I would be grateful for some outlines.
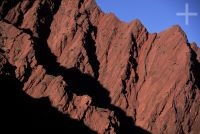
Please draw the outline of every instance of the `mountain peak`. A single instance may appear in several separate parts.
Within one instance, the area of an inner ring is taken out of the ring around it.
[[[96,4],[94,0],[59,0],[23,1],[18,0],[14,1],[5,1],[1,2],[0,41],[0,53],[2,61],[0,61],[0,83],[6,85],[5,81],[9,82],[14,80],[15,86],[11,86],[8,82],[8,89],[3,86],[1,92],[5,91],[4,96],[13,100],[19,98],[12,112],[17,117],[10,120],[17,122],[28,115],[38,118],[32,121],[33,118],[22,120],[27,124],[27,128],[37,127],[52,126],[49,128],[57,128],[56,122],[62,126],[67,126],[76,133],[80,127],[81,133],[95,133],[142,133],[146,134],[153,133],[157,134],[164,133],[183,133],[194,134],[199,132],[200,114],[198,114],[200,109],[200,49],[194,45],[188,45],[187,37],[183,30],[177,25],[159,33],[150,34],[141,22],[137,19],[129,23],[125,23],[121,21],[113,14],[106,14],[102,12]],[[23,111],[26,116],[22,115],[20,108]],[[6,107],[6,113],[11,112]],[[52,114],[45,115],[50,110]],[[12,104],[4,102],[9,106]],[[13,97],[13,92],[17,95]],[[5,74],[13,74],[8,76]],[[27,99],[29,103],[25,103]],[[56,123],[52,123],[55,119]],[[60,129],[67,129],[64,127]],[[49,98],[44,100],[45,97]]]
[[[169,31],[172,31],[170,32],[175,33],[181,36],[187,41],[187,36],[183,29],[178,25],[173,25],[170,29],[169,27]]]

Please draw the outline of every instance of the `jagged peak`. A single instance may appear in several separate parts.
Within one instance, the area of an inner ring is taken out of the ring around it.
[[[131,27],[132,25],[135,26],[144,27],[142,23],[139,19],[136,19],[132,20],[129,24]]]
[[[196,43],[197,42],[194,42],[190,43],[192,49],[199,54],[200,54],[200,49]]]
[[[9,62],[16,67],[16,75],[23,87],[21,87],[26,93],[35,98],[48,96],[55,107],[60,111],[68,115],[69,117],[82,122],[92,130],[97,131],[97,133],[122,133],[136,132],[149,134],[145,129],[154,133],[181,133],[191,127],[191,133],[195,133],[199,132],[199,115],[196,115],[194,121],[192,115],[198,112],[200,101],[199,91],[193,88],[194,82],[199,90],[199,61],[200,49],[194,52],[190,53],[190,47],[187,42],[187,38],[180,26],[176,25],[158,34],[149,34],[140,20],[136,19],[129,23],[125,23],[117,18],[113,13],[105,14],[99,9],[94,0],[50,0],[54,2],[59,2],[53,12],[50,9],[51,4],[41,7],[39,3],[47,0],[42,1],[32,1],[37,3],[32,5],[28,5],[27,12],[16,16],[16,12],[22,7],[17,6],[13,8],[9,7],[10,12],[4,11],[6,16],[10,17],[9,22],[15,22],[15,19],[22,21],[18,26],[0,21],[0,25],[4,31],[10,35],[6,38],[5,45],[10,50],[5,52]],[[178,120],[172,123],[171,120]],[[35,38],[35,34],[40,35]]]
[[[157,33],[161,36],[167,36],[168,38],[171,37],[176,37],[178,41],[179,39],[181,45],[182,44],[188,44],[188,41],[187,36],[183,29],[178,25],[174,25],[172,26],[166,30],[162,31],[163,32]]]
[[[148,32],[146,28],[139,19],[137,19],[133,20],[133,21],[129,23],[129,25],[131,32],[136,40],[140,35],[142,33],[143,36],[142,37],[143,39],[141,40],[146,40],[147,38],[147,36]]]
[[[180,33],[186,35],[184,31],[181,27],[180,25],[174,25],[170,28],[168,29],[174,31],[175,31]]]
[[[82,2],[81,6],[82,5],[84,5],[84,8],[88,11],[92,11],[97,8],[100,12],[101,10],[98,6],[96,2],[97,1],[91,0],[81,0]]]

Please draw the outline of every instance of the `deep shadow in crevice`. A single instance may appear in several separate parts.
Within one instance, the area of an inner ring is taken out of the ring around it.
[[[89,75],[88,74],[84,74],[78,69],[74,67],[72,68],[67,69],[64,67],[60,66],[60,65],[57,61],[56,63],[56,58],[51,52],[51,51],[48,46],[47,41],[43,38],[34,38],[34,45],[35,55],[38,63],[42,65],[45,69],[47,73],[48,74],[56,76],[60,76],[59,75],[63,76],[64,81],[68,84],[66,91],[71,97],[73,93],[74,93],[78,95],[83,95],[87,94],[93,98],[92,104],[99,107],[108,107],[108,106],[110,103],[109,92],[105,89],[103,87],[98,81]]]
[[[43,60],[40,60],[41,56],[37,57],[37,61],[38,61],[43,65],[45,64],[47,73],[55,76],[62,75],[64,80],[68,85],[66,89],[67,94],[71,96],[74,92],[77,95],[89,95],[92,99],[92,103],[91,105],[103,108],[106,108],[111,110],[114,111],[121,125],[120,128],[118,128],[117,132],[120,133],[135,133],[144,134],[148,134],[150,133],[134,125],[133,119],[131,117],[127,117],[125,112],[121,109],[111,104],[111,99],[110,99],[108,90],[103,87],[97,80],[89,75],[85,74],[84,74],[78,69],[74,67],[74,68],[67,69],[63,67],[59,66],[59,65],[56,61],[50,60],[49,59],[50,64],[46,64],[49,62],[42,63],[41,62]],[[48,55],[50,54],[53,58],[53,55],[49,53],[45,53],[48,51],[43,51],[42,55]],[[37,44],[37,46],[46,45],[42,43],[43,44]],[[44,48],[46,49],[41,49],[43,50],[47,50],[50,48]],[[38,55],[38,50],[36,50],[36,55]]]
[[[48,67],[49,68],[45,68],[48,74],[50,74],[56,76],[60,75],[63,76],[64,81],[69,85],[66,89],[67,94],[69,95],[74,93],[77,95],[88,95],[92,98],[92,102],[91,105],[103,108],[106,108],[115,112],[116,115],[121,124],[117,131],[119,133],[129,133],[148,134],[150,133],[146,131],[139,127],[135,126],[133,119],[131,117],[127,117],[125,112],[121,109],[111,104],[111,99],[110,99],[108,90],[103,87],[97,80],[89,75],[83,73],[78,69],[74,67],[74,68],[67,69],[63,67],[59,66],[59,65],[56,61],[50,60],[49,59],[50,64],[46,64],[49,62],[41,63],[41,57],[40,57],[41,56],[37,57],[37,61],[40,61],[40,64],[45,65],[44,67]],[[41,50],[46,50],[42,52],[43,57],[45,55],[50,55],[54,57],[51,53],[46,53],[49,48],[44,48]],[[41,55],[39,54],[38,53],[38,49],[35,49],[37,54],[35,55]],[[37,46],[46,45],[42,43],[43,44],[37,44]]]
[[[6,20],[5,18],[9,11],[10,10],[13,8],[16,8],[15,12],[18,12],[16,13],[15,14],[16,18],[15,21],[11,22],[8,23],[12,23],[14,26],[19,27],[22,23],[24,19],[24,15],[27,10],[30,9],[34,2],[34,0],[30,0],[26,3],[26,7],[23,7],[23,12],[20,8],[23,2],[22,0],[4,0],[0,1],[1,12],[0,13],[0,20]],[[19,6],[17,8],[17,5],[21,5]]]
[[[63,76],[64,81],[68,84],[66,91],[68,95],[72,94],[83,95],[89,95],[92,99],[92,105],[99,107],[106,108],[114,111],[117,117],[120,122],[120,126],[117,131],[119,133],[133,133],[148,134],[150,133],[136,126],[135,125],[132,118],[126,116],[125,112],[121,109],[111,104],[111,99],[110,99],[108,90],[103,87],[97,80],[89,75],[82,73],[79,69],[75,68],[71,68],[67,69],[59,65],[56,58],[52,53],[48,46],[47,40],[51,31],[50,28],[54,15],[57,11],[61,1],[54,1],[56,2],[53,9],[48,6],[46,2],[38,11],[38,22],[37,27],[38,37],[33,37],[32,31],[27,29],[22,29],[31,36],[34,43],[34,47],[36,59],[38,63],[42,65],[46,71],[46,73],[52,75],[56,76],[60,75]],[[29,121],[33,122],[38,122],[38,126],[47,123],[42,120],[48,120],[47,124],[48,128],[54,127],[55,123],[50,120],[57,120],[53,117],[58,114],[49,109],[48,113],[50,113],[50,118],[46,112],[43,112],[50,107],[46,106],[51,104],[45,99],[41,99],[43,100],[38,101],[36,105],[31,103],[25,104],[21,101],[22,105],[17,109],[29,109],[28,113],[35,110],[35,107],[43,110],[36,111],[38,113],[31,113],[31,117],[33,116],[34,118],[27,117],[23,122],[22,126],[27,124],[25,123]],[[96,49],[94,40],[92,40],[92,35],[88,33],[85,38],[86,42],[85,46],[91,63],[92,63],[95,70],[98,70],[98,62],[95,53]],[[74,123],[70,118],[66,123],[72,122],[72,127],[78,128],[82,128],[83,126],[79,124]],[[61,122],[65,122],[63,115],[59,115],[58,117],[58,124]],[[19,111],[20,116],[15,117],[25,117],[23,112],[22,116]],[[93,31],[96,30],[93,28],[89,28]],[[22,94],[19,98],[23,98]],[[95,55],[94,59],[90,56],[94,56]],[[91,50],[91,46],[88,45],[93,45]],[[20,95],[21,93],[15,93]],[[87,133],[92,133],[91,131]],[[25,106],[28,105],[28,108]],[[9,89],[13,89],[13,87]]]
[[[199,90],[200,88],[200,64],[198,60],[197,61],[197,56],[196,52],[192,49],[190,44],[187,45],[190,47],[191,53],[191,60],[192,62],[191,66],[191,70],[193,73],[195,80],[195,84]]]
[[[49,99],[45,98],[37,99],[33,99],[22,90],[22,83],[19,82],[15,77],[15,67],[11,66],[10,64],[6,64],[3,70],[0,70],[4,73],[0,75],[0,84],[1,88],[0,93],[0,97],[2,100],[3,104],[1,107],[1,128],[6,130],[7,134],[9,131],[22,132],[26,132],[26,130],[38,131],[39,130],[45,130],[46,132],[55,131],[57,132],[60,131],[64,133],[83,133],[85,134],[96,133],[83,124],[83,122],[72,119],[66,115],[65,115],[61,113],[51,106]]]
[[[137,43],[133,35],[131,35],[132,45],[132,49],[131,47],[130,54],[132,56],[129,57],[129,61],[131,65],[135,72],[135,80],[134,81],[135,83],[138,82],[139,78],[139,76],[137,72],[138,68],[138,64],[137,60],[138,56],[138,48]]]
[[[12,25],[14,25],[17,27],[20,27],[24,20],[24,16],[28,10],[32,7],[35,1],[36,0],[29,0],[29,1],[26,6],[26,7],[23,11],[20,9],[18,9],[19,15],[16,23]],[[23,4],[23,1],[22,2]]]
[[[45,23],[38,22],[37,29],[39,37],[33,37],[33,35],[31,31],[25,28],[25,32],[30,34],[28,35],[32,36],[32,38],[34,42],[34,46],[35,54],[37,61],[40,64],[45,68],[47,73],[56,76],[62,75],[64,80],[65,80],[68,85],[67,91],[69,95],[73,93],[77,94],[78,95],[82,95],[87,94],[93,98],[92,104],[99,107],[107,107],[110,103],[109,92],[101,86],[101,84],[96,80],[92,77],[86,74],[83,74],[79,69],[75,68],[71,68],[67,69],[64,67],[60,66],[56,59],[56,56],[52,54],[51,50],[48,46],[47,40],[50,34],[50,29],[51,23],[53,20],[53,14],[55,14],[56,13],[60,3],[57,3],[56,10],[54,10],[52,15],[52,10],[49,9],[49,7],[43,6],[40,10],[42,11],[38,11],[38,17],[41,17],[37,20],[45,20]],[[89,58],[93,65],[93,61],[95,65],[93,68],[95,67],[100,68],[98,67],[99,63],[96,57],[95,51],[96,53],[95,43],[93,39],[92,41],[92,36],[89,32],[85,37],[86,39],[85,46],[87,52],[90,57]],[[96,31],[97,30],[93,27],[89,29],[94,32],[95,35]],[[94,58],[91,57],[95,56]]]
[[[30,65],[31,64],[27,64],[27,66],[25,70],[23,71],[25,71],[23,76],[22,83],[24,83],[28,81],[29,77],[30,77],[33,70]]]
[[[79,10],[84,2],[84,0],[79,0],[78,5]]]
[[[89,28],[83,39],[84,44],[83,44],[88,56],[89,60],[89,62],[93,70],[94,74],[94,78],[97,79],[98,79],[99,75],[99,66],[100,64],[97,57],[96,52],[96,43],[94,38],[96,38],[97,31],[97,27],[93,26],[90,22],[89,24]]]
[[[50,33],[50,27],[53,20],[54,15],[56,14],[61,4],[61,0],[56,0],[52,1],[52,3],[49,2],[51,1],[46,0],[43,4],[40,5],[40,8],[38,8],[37,13],[37,18],[38,16],[37,21],[38,21],[37,24],[37,29],[38,35],[45,39],[47,39]]]
[[[48,46],[47,40],[49,36],[51,31],[50,29],[51,23],[52,23],[54,14],[57,12],[61,3],[61,0],[56,0],[55,2],[54,0],[54,5],[51,9],[47,2],[44,3],[37,12],[38,12],[38,16],[37,14],[38,20],[37,24],[38,23],[36,28],[38,33],[38,37],[33,37],[33,34],[31,30],[27,30],[26,28],[26,31],[30,32],[33,40],[34,40],[34,48],[37,52],[36,51],[35,55],[39,64],[43,65],[46,70],[50,72],[52,73],[50,74],[57,76],[60,72],[56,69],[60,66],[59,65],[56,61],[56,56],[51,53],[51,51]]]
[[[1,20],[6,16],[10,9],[11,9],[17,5],[21,0],[1,0],[0,3],[0,10],[1,8],[0,13],[0,20]]]
[[[69,95],[74,93],[78,95],[89,95],[92,99],[92,105],[99,107],[110,109],[110,110],[115,111],[115,113],[121,125],[119,129],[118,127],[117,133],[133,133],[148,134],[150,133],[134,125],[133,119],[131,117],[127,117],[124,111],[117,107],[111,104],[111,99],[110,99],[108,90],[103,87],[97,80],[89,75],[82,73],[79,69],[75,68],[76,67],[67,69],[61,66],[56,62],[56,58],[51,52],[46,41],[47,40],[43,38],[39,38],[34,41],[35,43],[34,47],[36,54],[36,58],[39,64],[43,65],[47,72],[47,73],[55,76],[62,75],[64,80],[68,85],[66,89],[66,91]]]
[[[17,27],[18,27],[22,24],[24,17],[24,15],[21,10],[17,12],[19,12],[19,14],[17,22],[16,21],[13,25]]]

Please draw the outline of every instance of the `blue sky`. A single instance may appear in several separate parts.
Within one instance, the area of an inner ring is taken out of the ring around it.
[[[96,0],[97,3],[104,12],[108,13],[112,12],[121,20],[127,22],[129,22],[136,18],[141,20],[141,21],[148,30],[148,31],[152,33],[156,32],[160,32],[176,24],[180,25],[185,32],[186,32],[188,39],[190,43],[195,42],[200,46],[200,0]],[[189,12],[196,13],[197,13],[197,16],[190,16],[189,19],[189,23],[187,26],[185,23],[185,17],[183,16],[177,16],[176,13],[180,13],[185,12],[185,4],[188,3],[189,8]]]

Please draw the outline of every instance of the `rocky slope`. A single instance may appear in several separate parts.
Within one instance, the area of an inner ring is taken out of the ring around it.
[[[117,19],[114,14],[105,14],[99,9],[94,0],[16,0],[14,1],[8,0],[1,1],[0,13],[0,42],[1,55],[0,68],[1,83],[2,92],[9,98],[18,98],[12,101],[20,100],[15,106],[18,114],[13,116],[20,116],[16,122],[23,118],[34,118],[35,120],[30,119],[24,120],[25,124],[30,128],[59,128],[63,127],[67,131],[80,129],[82,133],[129,133],[178,134],[198,134],[200,130],[199,126],[200,120],[200,50],[195,43],[192,44],[188,43],[186,35],[179,26],[174,26],[160,33],[149,33],[139,20],[135,20],[128,24]],[[45,103],[41,99],[46,97],[50,100],[51,104]],[[13,81],[18,84],[15,87],[5,83]],[[49,123],[49,120],[62,123]],[[25,109],[22,115],[19,109]],[[15,92],[15,96],[12,96],[10,92]],[[9,102],[6,106],[12,106]],[[32,112],[34,111],[44,111],[43,112]],[[23,102],[28,100],[28,104]],[[7,88],[2,85],[8,85]],[[21,98],[19,94],[23,94]]]

